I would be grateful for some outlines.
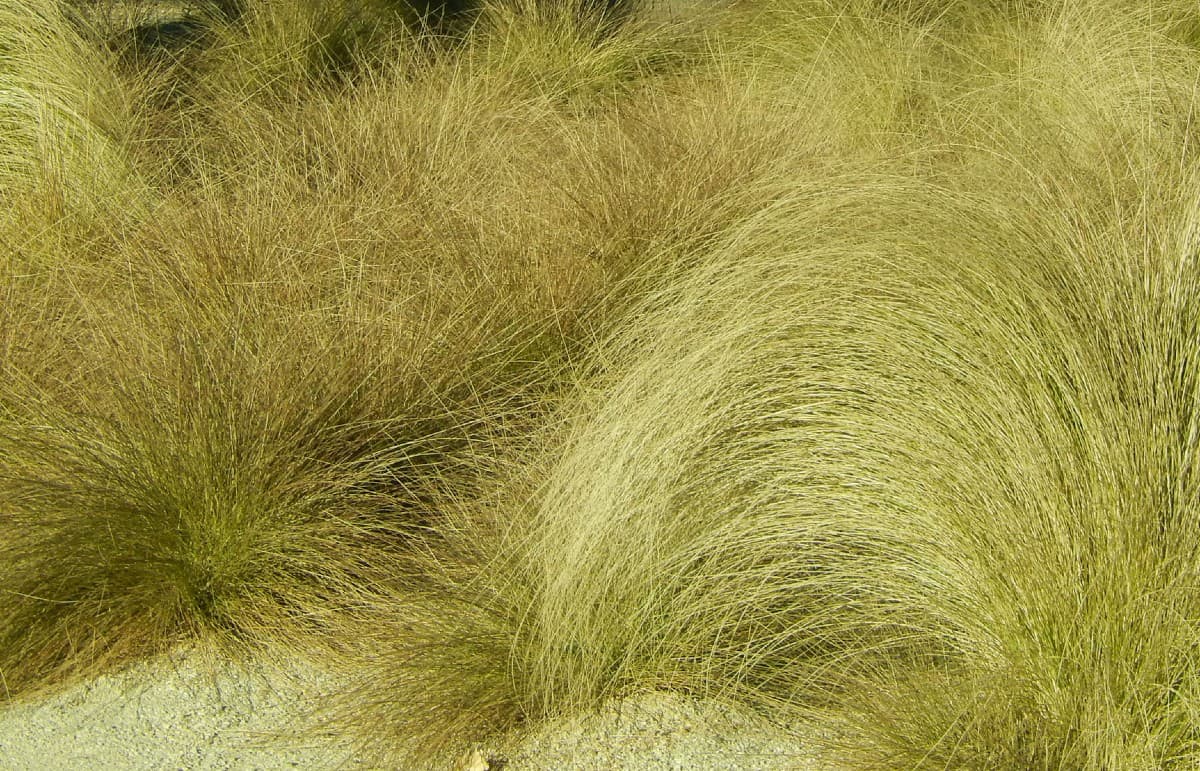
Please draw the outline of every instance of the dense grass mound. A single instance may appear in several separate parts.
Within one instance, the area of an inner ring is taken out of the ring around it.
[[[663,312],[656,334],[617,345],[627,369],[558,448],[530,527],[530,612],[516,654],[543,709],[569,711],[636,688],[662,687],[833,716],[847,710],[866,737],[864,765],[929,763],[938,767],[1151,767],[1194,759],[1194,613],[1187,577],[1195,570],[1194,524],[1195,278],[1180,274],[1180,257],[1194,249],[1178,231],[1123,247],[1156,262],[1145,273],[1099,261],[1122,246],[1113,239],[1079,243],[1077,232],[1029,231],[1027,217],[908,185],[857,177],[852,193],[821,190],[763,215],[714,270],[701,272]],[[1188,231],[1186,192],[1177,203]]]
[[[161,69],[147,74],[153,89],[96,47],[92,66],[116,88],[128,83],[127,131],[108,156],[122,173],[152,183],[140,216],[116,218],[120,199],[89,195],[90,206],[41,210],[5,223],[4,383],[0,388],[0,478],[4,493],[3,675],[12,693],[102,668],[197,637],[227,645],[342,643],[341,625],[387,606],[396,591],[419,592],[427,581],[414,556],[445,548],[439,500],[471,490],[493,445],[533,424],[559,383],[553,373],[623,306],[606,298],[607,286],[649,279],[639,265],[641,247],[653,243],[668,264],[672,246],[717,228],[706,214],[736,209],[715,193],[736,188],[754,156],[725,136],[702,141],[728,154],[732,175],[699,192],[676,162],[700,163],[686,126],[674,137],[640,136],[646,160],[594,157],[583,138],[624,136],[614,116],[595,123],[558,95],[570,79],[545,89],[521,73],[488,66],[493,34],[460,62],[437,50],[361,67],[372,79],[348,93],[345,81],[314,78],[322,67],[305,58],[285,89],[249,90],[228,75],[237,69],[278,86],[281,76],[245,61],[247,46],[266,31],[245,24],[218,32],[234,37],[189,59],[170,99],[161,99]],[[80,132],[51,130],[14,121],[12,147],[36,128],[52,150],[74,151]],[[609,221],[605,207],[626,207],[649,186],[662,208],[635,221]],[[604,85],[588,81],[593,95],[633,88],[638,72],[631,68]],[[295,31],[295,57],[306,56],[310,28]],[[32,167],[12,177],[36,191],[41,181]],[[77,116],[83,128],[104,139],[100,118]],[[701,227],[667,227],[685,217],[706,223]],[[583,20],[553,27],[581,35]],[[65,39],[88,52],[86,32]],[[65,36],[68,16],[53,16]]]
[[[485,2],[454,32],[422,26],[425,10],[397,3],[245,4],[239,14],[212,14],[204,44],[145,72],[52,2],[28,4],[1,19],[0,179],[12,214],[0,223],[0,676],[14,696],[195,640],[293,653],[320,649],[362,676],[327,724],[358,735],[382,766],[443,766],[469,745],[640,692],[664,690],[747,705],[771,717],[837,727],[829,758],[855,768],[1188,768],[1200,760],[1200,684],[1196,677],[1200,285],[1194,119],[1197,15],[1184,4],[787,2],[758,6],[504,2]]]
[[[748,82],[773,100],[798,66],[872,67],[873,128],[851,118],[844,103],[818,103],[795,120],[790,151],[761,179],[776,201],[703,250],[690,274],[645,297],[635,318],[582,361],[574,395],[519,465],[469,520],[513,522],[473,574],[448,579],[462,597],[459,614],[424,623],[419,643],[401,641],[394,680],[382,680],[367,699],[434,681],[425,698],[387,706],[402,738],[425,735],[437,747],[448,724],[464,732],[587,709],[637,691],[666,688],[844,726],[846,742],[830,749],[852,767],[1106,768],[1184,766],[1195,761],[1193,544],[1196,303],[1190,67],[1194,55],[1150,19],[1062,8],[1039,15],[951,17],[932,29],[894,18],[842,16],[790,22],[831,47],[815,51],[778,47]],[[806,73],[805,89],[823,92],[821,73]],[[891,40],[894,58],[870,58]],[[839,157],[817,161],[810,156],[832,147]]]

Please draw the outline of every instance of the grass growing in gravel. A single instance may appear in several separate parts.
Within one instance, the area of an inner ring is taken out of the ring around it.
[[[100,82],[128,88],[121,141],[104,145],[115,174],[149,180],[147,214],[114,227],[115,214],[98,207],[119,202],[95,194],[67,217],[57,211],[7,222],[0,481],[4,504],[0,664],[8,691],[14,694],[165,649],[187,638],[235,645],[341,640],[340,623],[377,609],[396,591],[420,591],[427,582],[413,558],[443,547],[439,499],[461,494],[477,479],[477,455],[529,426],[558,386],[555,371],[621,304],[604,299],[604,289],[642,272],[639,263],[648,244],[667,261],[673,244],[715,229],[734,207],[706,189],[694,190],[680,156],[700,163],[685,138],[644,137],[647,159],[593,158],[587,142],[594,134],[621,136],[615,115],[596,122],[526,74],[454,57],[435,47],[386,62],[338,62],[356,68],[361,84],[315,77],[311,57],[284,79],[287,88],[250,89],[230,78],[230,61],[274,86],[281,76],[245,61],[246,48],[262,33],[252,22],[194,54],[167,100],[103,53],[86,29],[76,34],[54,4],[39,7],[78,51],[89,51]],[[77,115],[83,129],[48,133],[38,141],[65,155],[106,138],[99,120]],[[637,54],[588,90],[601,100],[638,87]],[[733,191],[755,160],[726,136],[702,141],[729,150],[731,175],[718,186]],[[606,207],[630,208],[650,190],[660,199],[638,222],[607,220]],[[14,122],[14,156],[32,156],[17,144],[44,124]],[[33,189],[42,182],[36,167],[16,168],[11,177]],[[309,57],[307,27],[294,34],[296,57]],[[49,60],[51,36],[31,38]],[[671,231],[686,216],[702,226]],[[483,63],[494,40],[478,44]]]
[[[792,2],[678,7],[676,19],[650,3],[602,14],[593,3],[487,2],[449,36],[400,4],[249,5],[181,59],[138,71],[52,2],[24,0],[19,14],[0,15],[0,172],[10,212],[0,229],[0,674],[10,695],[45,688],[194,640],[296,653],[321,645],[361,677],[332,718],[383,765],[443,766],[472,745],[633,694],[667,690],[839,728],[828,756],[853,768],[1184,768],[1200,760],[1196,671],[1197,358],[1200,324],[1193,117],[1198,19],[1185,4]]]

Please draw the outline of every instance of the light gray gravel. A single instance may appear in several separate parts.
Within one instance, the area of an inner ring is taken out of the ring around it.
[[[117,675],[100,677],[44,699],[0,708],[0,769],[7,771],[74,771],[193,769],[206,771],[359,768],[348,762],[348,750],[329,741],[308,742],[310,746],[289,746],[271,738],[304,712],[308,703],[320,690],[320,679],[310,676],[306,681],[258,666],[198,666],[186,653],[135,666]]]
[[[281,737],[293,720],[304,717],[313,701],[332,688],[330,679],[257,665],[198,664],[192,655],[181,653],[87,682],[50,697],[0,708],[0,768],[4,771],[245,771],[364,769],[347,747],[327,738],[307,739],[302,747]],[[654,695],[627,701],[596,714],[543,726],[513,747],[493,753],[508,760],[504,771],[679,771],[697,769],[740,771],[810,771],[837,767],[814,756],[802,740],[731,708],[667,695]],[[487,771],[489,754],[465,747],[460,771]]]
[[[566,768],[581,771],[687,771],[706,769],[729,771],[812,771],[836,767],[818,757],[799,735],[790,735],[761,719],[726,706],[663,694],[653,694],[613,706],[599,713],[546,726],[524,741],[508,755],[507,771],[561,771]]]

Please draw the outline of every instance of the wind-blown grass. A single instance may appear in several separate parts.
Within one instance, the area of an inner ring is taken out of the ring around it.
[[[1197,283],[1190,269],[1195,233],[1190,53],[1144,18],[1068,8],[1041,16],[993,17],[985,29],[959,30],[950,18],[913,63],[903,47],[875,84],[899,112],[876,128],[849,127],[858,138],[821,176],[802,177],[797,156],[781,164],[775,205],[731,227],[691,273],[645,300],[637,320],[597,347],[563,413],[519,466],[472,518],[512,523],[474,574],[452,580],[467,611],[429,625],[419,646],[399,640],[394,678],[376,683],[373,697],[426,677],[449,686],[383,709],[419,758],[442,746],[448,715],[466,738],[485,738],[499,703],[508,723],[595,708],[609,699],[658,688],[750,703],[776,716],[797,715],[845,727],[844,743],[830,749],[851,767],[1104,768],[1186,767],[1196,761],[1194,546]],[[853,36],[821,50],[834,61],[897,48]],[[901,21],[832,19],[826,24],[903,30]],[[996,48],[966,65],[956,58],[983,41]],[[880,145],[907,151],[884,165]]]
[[[0,323],[0,675],[15,695],[191,641],[338,652],[363,678],[330,724],[360,734],[381,765],[438,766],[475,743],[640,692],[666,689],[840,728],[829,754],[852,768],[1187,768],[1200,760],[1196,681],[1197,331],[1194,13],[1181,4],[780,2],[664,25],[647,5],[618,17],[523,1],[487,3],[454,40],[423,35],[396,6],[331,4],[290,15],[255,4],[184,64],[173,98],[135,105],[146,86],[74,37],[36,33],[2,72],[37,98],[5,112],[4,178],[39,200],[44,161],[120,182],[4,222]],[[134,189],[158,208],[110,225]],[[38,123],[44,108],[87,120]],[[61,157],[39,147],[100,148]]]

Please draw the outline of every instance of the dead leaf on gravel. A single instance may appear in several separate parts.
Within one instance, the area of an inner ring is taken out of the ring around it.
[[[476,749],[464,757],[456,767],[455,771],[502,771],[507,765],[507,760],[499,757],[494,756],[484,750]]]

